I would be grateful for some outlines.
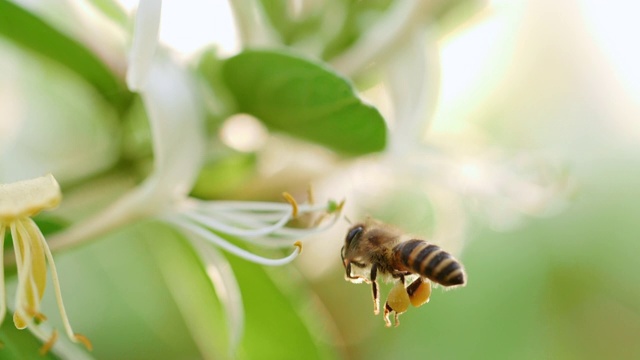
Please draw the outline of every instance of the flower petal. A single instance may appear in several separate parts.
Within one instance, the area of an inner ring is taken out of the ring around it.
[[[233,353],[240,342],[244,329],[244,310],[240,290],[232,269],[228,262],[215,248],[211,246],[200,237],[188,237],[205,267],[206,272],[222,304],[226,310],[228,326],[230,330],[230,349]]]
[[[205,116],[200,99],[195,92],[195,85],[188,71],[169,59],[162,57],[156,57],[151,66],[145,88],[141,93],[149,119],[153,137],[154,161],[155,165],[153,173],[139,186],[116,201],[102,212],[62,233],[50,238],[50,247],[55,250],[71,246],[142,218],[155,216],[170,210],[176,200],[182,200],[192,188],[204,159],[206,142],[204,124]]]
[[[0,184],[0,222],[7,222],[12,221],[18,218],[33,216],[43,210],[53,208],[57,206],[61,200],[62,195],[58,184],[53,175],[49,174],[42,177],[6,184]]]
[[[160,58],[155,60],[151,67],[146,88],[141,94],[148,114],[153,136],[155,167],[152,182],[156,192],[163,193],[165,197],[186,196],[193,186],[204,159],[206,142],[204,125],[205,121],[205,115],[201,100],[195,90],[196,86],[189,73],[174,62],[164,58]]]
[[[31,280],[35,283],[37,294],[38,302],[42,299],[46,286],[46,266],[44,250],[40,238],[44,238],[36,224],[32,219],[28,218],[20,222],[20,223],[28,236],[28,242],[31,247],[32,264],[31,267]],[[33,310],[38,310],[37,308]]]
[[[402,45],[389,61],[386,83],[393,103],[395,127],[390,134],[389,148],[395,155],[406,156],[407,151],[421,143],[421,140],[432,112],[435,108],[439,78],[439,65],[435,56],[427,57],[427,47],[430,43],[425,28],[415,31],[407,41]]]
[[[130,90],[134,91],[141,90],[145,84],[145,81],[157,47],[162,4],[162,0],[141,0],[136,13],[135,24],[132,48],[129,57],[129,65],[126,80]]]
[[[341,54],[330,61],[333,67],[339,72],[347,76],[352,77],[369,65],[395,52],[396,46],[402,43],[403,39],[417,26],[421,26],[425,21],[429,8],[434,2],[419,0],[408,0],[404,1],[397,1],[384,17],[364,33],[357,42]]]

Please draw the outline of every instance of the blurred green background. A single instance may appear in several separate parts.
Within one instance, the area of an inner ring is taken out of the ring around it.
[[[640,86],[637,5],[623,2],[524,0],[520,1],[463,1],[456,12],[443,5],[431,20],[427,47],[437,59],[438,97],[424,116],[427,142],[472,155],[479,149],[499,152],[497,159],[534,158],[559,171],[552,178],[563,189],[536,212],[513,208],[502,217],[485,213],[495,198],[469,199],[465,192],[455,194],[464,211],[458,214],[461,225],[451,248],[466,267],[468,286],[450,291],[435,288],[430,303],[401,315],[399,328],[385,328],[381,316],[373,316],[369,286],[346,283],[339,253],[347,222],[311,241],[293,265],[269,269],[227,255],[242,292],[246,331],[236,356],[245,359],[382,359],[411,357],[444,359],[640,359],[640,331]],[[45,170],[54,171],[70,199],[61,211],[72,219],[85,210],[103,205],[142,179],[150,165],[149,137],[138,100],[124,89],[125,40],[111,45],[92,39],[117,57],[110,65],[71,69],[76,62],[86,64],[96,60],[80,41],[52,47],[53,55],[32,50],[50,38],[35,36],[15,37],[0,11],[0,49],[0,179],[4,182]],[[181,235],[152,221],[122,229],[80,248],[56,255],[71,323],[95,342],[95,359],[173,359],[226,358],[229,334],[223,309],[193,251]],[[393,184],[370,196],[357,193],[351,162],[288,137],[272,134],[260,149],[243,152],[226,143],[216,150],[194,193],[213,198],[276,199],[284,189],[301,198],[308,183],[313,182],[320,196],[346,197],[349,216],[375,215],[427,235],[441,219],[420,188],[412,190],[391,169],[381,174]],[[229,16],[211,21],[213,10],[198,10],[197,1],[180,6],[166,2],[161,37],[166,46],[202,61],[193,39],[205,34],[203,42],[219,41],[221,54],[235,51]],[[316,49],[325,60],[352,44],[365,26],[389,10],[389,1],[368,2],[331,1],[347,20],[343,33]],[[276,3],[262,0],[285,45],[301,52],[309,47],[304,38],[321,27],[325,9],[297,22],[283,17]],[[82,26],[65,20],[64,6],[49,5],[30,11],[71,39]],[[131,15],[108,1],[90,2],[130,33]],[[374,73],[354,79],[368,100],[387,113],[374,85],[381,75]],[[208,125],[214,149],[222,141],[218,133],[223,120],[213,111]],[[58,49],[75,49],[65,65],[50,60]],[[11,344],[14,332],[6,318],[0,339]],[[53,296],[44,297],[52,323],[57,321]],[[410,184],[435,182],[440,174],[436,171]],[[482,179],[489,188],[505,180],[496,176]],[[305,167],[306,155],[321,165]],[[21,144],[11,144],[22,126]],[[13,2],[0,0],[0,10]],[[384,196],[397,200],[382,203]],[[383,284],[383,300],[389,287]]]

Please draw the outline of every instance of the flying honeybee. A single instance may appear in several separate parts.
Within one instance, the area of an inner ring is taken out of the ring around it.
[[[341,254],[346,273],[346,280],[353,282],[364,282],[372,284],[374,307],[374,313],[379,314],[379,290],[377,282],[378,276],[399,280],[391,290],[385,304],[384,315],[386,326],[392,326],[388,315],[395,311],[395,325],[399,326],[398,315],[406,311],[410,303],[416,307],[428,302],[431,292],[431,281],[446,287],[465,286],[466,278],[462,265],[454,257],[437,246],[422,240],[413,238],[396,228],[373,219],[369,218],[364,222],[354,225],[349,230],[346,236],[344,245],[341,250]],[[405,278],[412,275],[418,276],[410,285],[405,288]],[[360,273],[355,275],[352,271],[354,266]]]

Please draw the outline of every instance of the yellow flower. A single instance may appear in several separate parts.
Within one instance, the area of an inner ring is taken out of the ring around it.
[[[47,263],[50,269],[60,314],[67,334],[72,341],[81,343],[91,351],[92,346],[88,339],[82,335],[73,333],[63,304],[60,287],[53,257],[41,231],[31,217],[43,210],[55,208],[61,202],[61,192],[58,184],[53,176],[51,174],[41,177],[9,184],[0,184],[0,326],[4,320],[7,308],[4,281],[4,270],[3,257],[5,233],[10,232],[16,257],[18,283],[15,298],[15,309],[13,320],[16,328],[21,329],[29,327],[35,327],[47,318],[39,311],[46,285]],[[58,334],[54,331],[51,335],[49,341],[43,345],[41,352],[47,352],[52,346]]]

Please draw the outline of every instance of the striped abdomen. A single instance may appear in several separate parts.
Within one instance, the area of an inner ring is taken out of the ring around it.
[[[405,267],[406,271],[416,273],[444,286],[448,286],[461,285],[465,283],[465,275],[461,264],[450,254],[446,252],[439,247],[422,240],[414,239],[400,243],[393,248],[396,264],[401,264]]]

